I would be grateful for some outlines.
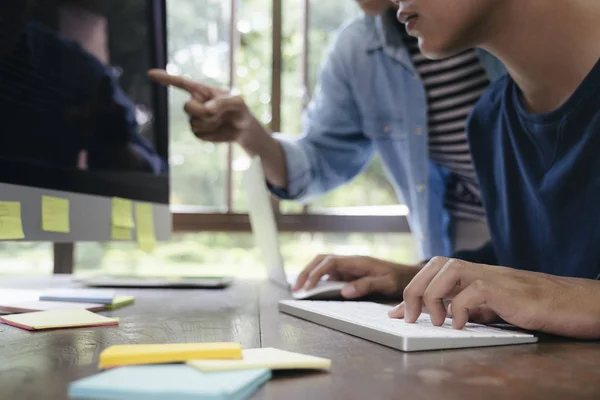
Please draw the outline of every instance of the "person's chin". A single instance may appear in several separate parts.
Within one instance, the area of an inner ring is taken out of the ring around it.
[[[446,58],[457,54],[464,50],[457,46],[453,46],[447,43],[439,41],[432,40],[420,35],[419,40],[419,45],[421,53],[426,57],[433,60],[437,60]]]

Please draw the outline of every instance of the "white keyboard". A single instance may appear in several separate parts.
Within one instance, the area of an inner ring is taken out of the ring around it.
[[[393,307],[369,302],[285,300],[279,302],[279,311],[386,346],[407,352],[414,351],[492,346],[530,343],[537,342],[537,337],[530,334],[470,323],[462,330],[452,329],[451,319],[446,319],[445,323],[439,327],[433,326],[428,314],[423,314],[415,324],[407,324],[404,320],[388,318],[387,312]]]

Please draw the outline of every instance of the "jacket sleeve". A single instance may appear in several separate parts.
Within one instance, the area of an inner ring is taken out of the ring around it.
[[[373,156],[373,147],[371,141],[363,133],[361,116],[355,100],[357,94],[353,90],[351,82],[352,39],[344,36],[347,31],[342,31],[340,35],[329,51],[325,61],[321,67],[318,84],[313,97],[303,117],[303,135],[299,138],[289,138],[279,134],[274,135],[282,145],[285,155],[288,174],[288,186],[286,190],[270,187],[273,193],[284,199],[306,200],[329,191],[349,181],[367,167]]]

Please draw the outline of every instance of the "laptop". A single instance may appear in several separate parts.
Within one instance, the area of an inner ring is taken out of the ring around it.
[[[341,290],[345,283],[325,280],[321,280],[317,286],[310,290],[303,290],[292,293],[291,289],[298,276],[286,273],[283,258],[280,251],[279,236],[274,212],[261,161],[259,157],[254,157],[248,169],[244,171],[242,181],[248,200],[250,221],[255,241],[261,252],[268,271],[268,278],[276,284],[289,290],[293,298],[300,300],[317,299],[321,300],[330,299],[341,299]]]

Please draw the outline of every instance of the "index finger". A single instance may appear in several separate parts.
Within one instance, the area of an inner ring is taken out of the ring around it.
[[[302,288],[305,284],[312,270],[316,268],[328,255],[318,255],[308,264],[298,276],[294,286],[294,290],[298,290]]]
[[[156,82],[164,85],[171,86],[184,90],[193,95],[195,94],[199,94],[205,97],[205,101],[210,96],[207,92],[205,87],[198,83],[180,76],[172,75],[167,72],[163,70],[157,69],[153,69],[148,71],[149,78]]]

